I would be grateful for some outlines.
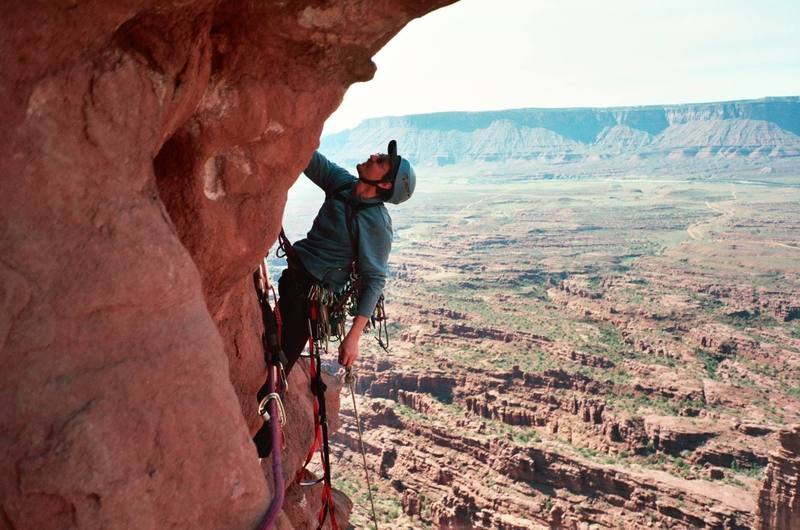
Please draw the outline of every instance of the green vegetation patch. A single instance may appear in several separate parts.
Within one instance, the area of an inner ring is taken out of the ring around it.
[[[718,377],[717,371],[721,362],[727,357],[702,348],[697,348],[695,351],[695,355],[702,364],[708,377],[712,379],[717,379]]]
[[[494,419],[482,418],[488,434],[492,436],[499,436],[507,438],[511,440],[515,443],[522,446],[531,446],[534,444],[540,443],[542,439],[536,428],[523,426],[510,425]]]
[[[395,404],[394,409],[399,415],[416,423],[430,424],[433,422],[433,418],[414,409],[405,405],[399,404]]]
[[[745,476],[754,479],[759,480],[763,479],[767,467],[756,464],[749,465],[747,466],[743,466],[733,459],[729,468],[731,472]]]

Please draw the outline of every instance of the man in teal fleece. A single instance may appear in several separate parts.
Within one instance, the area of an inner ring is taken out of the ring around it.
[[[374,154],[356,166],[358,178],[330,161],[316,151],[303,173],[326,192],[326,197],[306,237],[293,245],[295,253],[279,282],[283,348],[288,360],[287,372],[299,356],[308,340],[308,314],[307,295],[312,283],[319,283],[337,292],[342,292],[351,274],[351,264],[355,257],[361,284],[356,303],[357,313],[339,348],[339,363],[348,368],[358,359],[360,338],[384,289],[392,237],[392,223],[384,202],[398,204],[410,198],[414,191],[416,176],[409,162],[397,155],[396,141],[389,142],[388,154]],[[353,222],[348,229],[349,218]]]

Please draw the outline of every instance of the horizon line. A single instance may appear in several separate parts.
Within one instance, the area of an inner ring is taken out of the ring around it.
[[[800,100],[800,94],[792,94],[794,95],[765,96],[758,98],[752,98],[725,100],[685,102],[681,103],[658,103],[634,105],[554,107],[514,107],[502,109],[468,110],[453,110],[422,112],[409,114],[373,116],[362,119],[357,125],[321,135],[323,137],[338,134],[356,129],[369,121],[394,118],[409,118],[423,116],[429,116],[455,114],[480,114],[498,112],[523,111],[556,111],[579,110],[608,110],[617,109],[621,110],[676,107],[681,106],[727,104],[763,102],[778,100]]]

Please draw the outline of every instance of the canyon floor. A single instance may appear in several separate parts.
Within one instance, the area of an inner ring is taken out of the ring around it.
[[[441,528],[529,529],[534,528],[752,528],[767,459],[780,428],[800,423],[800,187],[794,177],[768,183],[738,178],[616,177],[555,180],[483,174],[475,177],[441,176],[423,182],[410,205],[393,209],[395,236],[387,298],[391,347],[387,354],[374,344],[362,349],[356,393],[381,528]],[[355,502],[352,525],[371,529],[369,503],[350,396],[342,395],[342,429],[333,440],[335,484]]]

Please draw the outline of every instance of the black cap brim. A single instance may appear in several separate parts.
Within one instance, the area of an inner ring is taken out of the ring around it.
[[[401,161],[401,157],[397,155],[397,144],[396,140],[391,140],[388,145],[387,151],[388,153],[391,166],[390,172],[388,174],[388,180],[394,183]]]

